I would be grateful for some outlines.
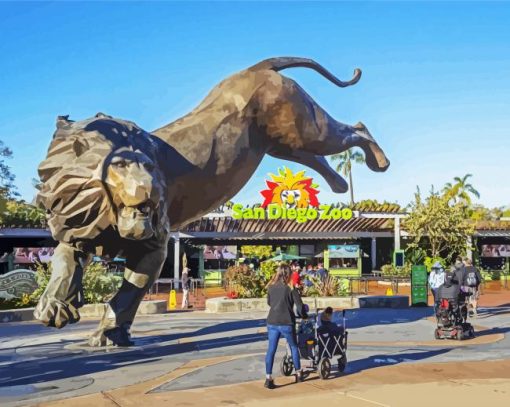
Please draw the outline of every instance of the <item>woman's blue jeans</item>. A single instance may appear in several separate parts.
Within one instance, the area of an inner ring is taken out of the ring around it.
[[[293,326],[289,325],[271,325],[267,324],[268,338],[268,348],[265,361],[266,369],[266,374],[270,375],[272,373],[275,355],[277,350],[279,340],[282,335],[285,338],[290,347],[295,370],[301,370],[299,352],[294,331]]]

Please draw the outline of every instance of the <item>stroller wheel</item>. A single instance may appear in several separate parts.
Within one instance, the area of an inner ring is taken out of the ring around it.
[[[286,355],[282,359],[280,363],[280,370],[282,375],[286,376],[290,376],[292,373],[294,368],[293,364],[292,359],[291,357]]]
[[[437,340],[441,339],[441,337],[439,329],[436,329],[434,333],[435,339],[437,339]]]
[[[344,372],[345,369],[347,365],[347,357],[344,353],[344,355],[338,359],[338,370],[340,373]]]
[[[319,361],[318,368],[320,378],[324,380],[328,378],[330,374],[331,370],[331,363],[329,359],[328,358],[324,358]]]

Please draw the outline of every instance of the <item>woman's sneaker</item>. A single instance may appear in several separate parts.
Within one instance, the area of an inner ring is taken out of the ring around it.
[[[265,388],[271,389],[275,389],[276,385],[275,387],[274,380],[272,379],[266,379],[264,385]]]

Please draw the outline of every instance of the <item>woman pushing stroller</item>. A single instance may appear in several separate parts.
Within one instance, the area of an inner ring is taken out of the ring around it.
[[[289,266],[285,265],[281,265],[271,282],[269,283],[267,300],[270,310],[267,318],[268,348],[265,360],[266,370],[266,378],[264,386],[269,389],[274,389],[275,385],[272,375],[274,360],[280,337],[283,336],[287,341],[291,350],[292,358],[295,369],[296,377],[296,382],[303,381],[304,376],[300,363],[300,357],[296,339],[294,305],[297,309],[298,316],[302,318],[307,318],[306,311],[298,291],[291,283],[291,271]]]

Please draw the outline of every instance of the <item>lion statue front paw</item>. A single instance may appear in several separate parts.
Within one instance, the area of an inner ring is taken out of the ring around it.
[[[34,311],[34,317],[43,323],[47,326],[55,327],[59,329],[62,328],[68,324],[77,323],[80,319],[80,315],[76,307],[72,305],[53,298],[47,298],[41,297],[41,298]]]

